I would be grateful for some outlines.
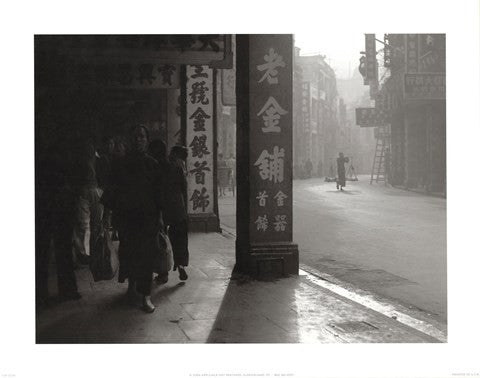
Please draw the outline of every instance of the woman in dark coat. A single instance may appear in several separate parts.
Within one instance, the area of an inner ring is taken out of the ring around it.
[[[180,280],[187,280],[188,276],[185,269],[189,261],[188,238],[187,195],[187,189],[185,160],[188,153],[186,148],[182,146],[173,146],[169,156],[170,165],[169,169],[168,188],[165,193],[164,220],[168,227],[168,235],[172,245],[173,256],[174,260],[174,271],[178,268]]]
[[[337,181],[337,189],[343,190],[344,189],[342,188],[346,186],[346,176],[345,165],[349,160],[348,158],[344,157],[344,153],[339,153],[339,157],[337,159],[337,172],[338,176]]]
[[[115,215],[120,240],[119,255],[120,268],[119,273],[119,282],[123,282],[128,277],[128,292],[131,296],[136,291],[143,295],[143,309],[151,314],[155,308],[150,298],[154,261],[158,246],[157,239],[161,206],[161,201],[158,194],[162,186],[162,179],[158,162],[147,154],[148,141],[149,137],[147,128],[140,125],[133,128],[131,132],[132,140],[132,151],[122,158],[114,167],[115,171],[112,175],[110,188],[106,190],[103,200],[106,207],[111,209]]]

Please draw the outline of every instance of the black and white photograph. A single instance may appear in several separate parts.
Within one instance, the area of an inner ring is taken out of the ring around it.
[[[283,377],[451,377],[480,376],[480,365],[474,356],[478,337],[478,243],[476,236],[478,205],[477,157],[480,115],[480,4],[466,1],[367,1],[362,4],[345,0],[337,4],[300,2],[284,4],[186,2],[182,4],[140,2],[118,5],[123,21],[135,19],[137,11],[146,20],[126,25],[118,18],[104,17],[117,6],[110,2],[87,8],[53,2],[35,6],[39,13],[11,29],[20,31],[4,47],[6,85],[1,99],[6,111],[3,162],[6,212],[2,229],[7,235],[2,281],[5,315],[0,373],[4,377],[36,376]],[[27,11],[12,6],[11,16]],[[52,9],[61,12],[39,20]]]

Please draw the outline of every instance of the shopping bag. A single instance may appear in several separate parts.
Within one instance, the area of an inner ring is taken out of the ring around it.
[[[99,236],[95,244],[95,248],[91,255],[90,268],[95,282],[103,280],[111,280],[115,275],[118,268],[118,259],[117,252],[108,230],[105,228]]]
[[[171,243],[167,234],[162,230],[158,232],[157,241],[157,250],[155,255],[154,264],[154,272],[160,275],[166,275],[173,267],[173,253]]]

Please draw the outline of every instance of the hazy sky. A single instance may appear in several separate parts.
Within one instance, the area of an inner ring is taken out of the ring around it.
[[[350,64],[350,75],[352,75],[354,69],[358,67],[359,62],[360,52],[364,50],[364,34],[358,33],[349,33],[344,33],[330,34],[320,33],[316,35],[313,33],[295,33],[295,45],[301,48],[300,54],[305,55],[315,53],[319,53],[326,56],[326,61],[335,71],[338,78],[347,78],[349,75],[349,62]]]

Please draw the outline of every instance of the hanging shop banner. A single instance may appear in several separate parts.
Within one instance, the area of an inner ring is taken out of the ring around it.
[[[311,128],[311,119],[310,114],[311,116],[310,105],[311,101],[310,96],[310,83],[308,82],[303,82],[302,85],[302,114],[303,130],[307,133],[309,133]]]
[[[418,72],[419,60],[419,34],[406,34],[405,36],[406,40],[405,44],[406,48],[405,50],[406,58],[405,56],[406,66],[406,73],[414,72]]]
[[[205,66],[190,66],[186,67],[186,141],[189,151],[187,161],[188,214],[212,214],[214,209],[214,179],[213,175],[214,169],[213,163],[214,155],[213,145],[214,141],[213,122],[214,118],[213,95],[213,70]]]
[[[53,35],[36,37],[36,46],[40,50],[55,50],[67,56],[75,57],[75,60],[87,62],[108,63],[114,62],[135,64],[149,63],[174,65],[179,64],[199,64],[217,68],[232,68],[232,58],[231,35],[213,34],[205,35],[182,34],[184,35]]]
[[[366,58],[365,63],[366,75],[365,80],[369,83],[378,81],[377,67],[376,52],[376,45],[375,34],[365,34],[365,48]]]
[[[378,110],[375,108],[356,108],[356,124],[362,127],[370,127],[383,126],[389,123],[389,117],[387,111]]]
[[[236,51],[235,42],[235,36],[232,36],[232,44],[233,64],[233,68],[229,69],[222,69],[221,79],[222,87],[222,104],[225,106],[236,106],[236,88],[235,84],[236,76],[236,70],[235,66],[236,62],[235,49]]]
[[[69,65],[69,78],[76,82],[82,83],[83,86],[88,86],[125,89],[168,89],[179,88],[180,84],[180,69],[179,65],[163,64],[135,63],[83,63]]]
[[[419,49],[420,53],[419,64],[419,72],[445,72],[445,34],[420,34],[419,37]]]
[[[250,100],[250,169],[253,175],[250,181],[250,204],[251,208],[250,233],[253,240],[259,243],[292,241],[292,235],[292,79],[293,35],[252,35],[250,39],[249,53],[251,62],[249,76]]]
[[[405,100],[445,100],[446,96],[446,77],[444,73],[406,73],[404,77],[404,92]]]

